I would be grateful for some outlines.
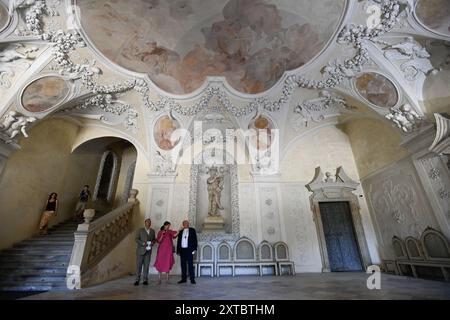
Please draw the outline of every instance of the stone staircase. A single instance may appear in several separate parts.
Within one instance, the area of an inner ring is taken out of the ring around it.
[[[58,225],[50,229],[48,235],[40,235],[16,244],[11,248],[4,250],[0,252],[0,291],[17,292],[17,291],[38,292],[54,290],[67,290],[65,281],[67,269],[74,243],[74,234],[79,224],[70,220]]]

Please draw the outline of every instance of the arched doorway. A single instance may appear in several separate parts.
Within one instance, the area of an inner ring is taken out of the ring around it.
[[[78,146],[73,152],[77,154],[94,153],[101,155],[101,159],[98,165],[98,169],[92,196],[93,203],[92,207],[101,213],[105,213],[127,202],[129,193],[132,188],[137,157],[137,150],[132,143],[124,139],[116,137],[103,137],[89,140]]]

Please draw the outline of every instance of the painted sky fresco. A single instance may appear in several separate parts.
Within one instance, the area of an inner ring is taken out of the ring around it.
[[[187,94],[199,88],[204,83],[206,76],[224,76],[236,90],[246,93],[260,93],[272,87],[280,78],[285,71],[295,69],[310,61],[324,46],[334,33],[345,5],[345,0],[322,0],[318,1],[302,0],[136,0],[129,1],[108,0],[80,0],[76,3],[81,7],[82,24],[88,36],[102,53],[112,61],[129,70],[149,74],[152,80],[163,90],[176,94]]]
[[[450,35],[450,0],[419,0],[416,6],[416,14],[418,18],[424,25],[433,30],[446,35]]]

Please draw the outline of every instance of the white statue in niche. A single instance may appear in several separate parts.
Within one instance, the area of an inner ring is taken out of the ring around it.
[[[27,117],[20,114],[14,111],[10,111],[4,116],[3,121],[0,125],[0,131],[2,135],[6,136],[4,140],[8,143],[12,143],[14,138],[21,133],[27,138],[29,137],[26,131],[27,126],[32,123],[36,121],[37,119],[33,117]]]
[[[211,167],[209,170],[209,177],[207,180],[208,200],[209,198],[208,205],[208,216],[219,216],[220,214],[219,210],[224,210],[221,204],[221,196],[223,188],[224,180],[223,176],[216,167]]]

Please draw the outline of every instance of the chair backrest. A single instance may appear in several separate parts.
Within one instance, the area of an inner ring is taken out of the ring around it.
[[[287,244],[283,242],[278,242],[274,244],[275,260],[278,261],[289,261],[289,252]]]
[[[253,262],[257,260],[256,253],[256,249],[255,245],[251,239],[245,237],[240,239],[236,242],[236,243],[234,247],[234,256],[235,262]]]
[[[418,240],[412,237],[407,237],[405,240],[405,244],[408,255],[411,260],[424,260],[424,256],[421,249],[420,244]]]
[[[197,250],[194,255],[193,260],[194,263],[198,263],[199,261],[199,251]]]
[[[259,256],[259,260],[263,262],[267,262],[272,261],[274,260],[272,247],[269,242],[265,241],[263,241],[259,246],[258,250]]]
[[[409,258],[404,241],[398,237],[396,236],[395,235],[392,239],[392,243],[395,256],[398,259],[408,260]]]
[[[200,262],[214,262],[214,247],[212,244],[208,243],[201,245],[200,256]]]
[[[226,242],[222,242],[218,245],[217,250],[217,261],[220,262],[231,262],[233,261],[232,250],[231,246]]]
[[[436,260],[441,261],[446,261],[446,262],[450,261],[450,248],[447,240],[444,235],[440,232],[432,228],[427,228],[422,234],[420,242],[421,242],[426,259],[434,261]]]

